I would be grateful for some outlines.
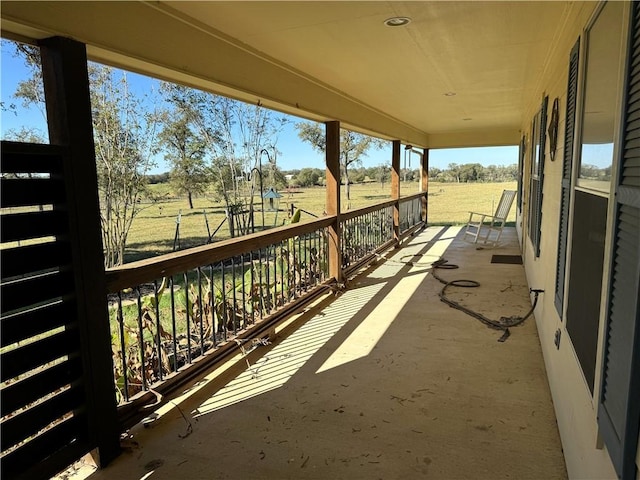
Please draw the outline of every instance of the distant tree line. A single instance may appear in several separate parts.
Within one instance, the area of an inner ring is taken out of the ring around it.
[[[465,164],[450,163],[448,168],[442,169],[434,167],[429,168],[429,181],[448,183],[495,182],[517,181],[517,164],[502,166],[493,165],[485,166],[477,163]],[[277,172],[274,176],[278,179],[275,186],[280,189],[287,186],[302,187],[321,186],[325,184],[325,170],[320,168],[306,168],[280,171],[276,166]],[[352,168],[349,172],[350,183],[363,183],[376,182],[382,185],[391,181],[391,169],[389,165],[378,165],[380,166]],[[165,183],[170,182],[170,173],[147,175],[148,184]],[[419,169],[401,169],[400,176],[408,181],[418,181],[420,173]],[[605,176],[607,172],[590,165],[582,166],[591,175],[587,178],[598,178]]]
[[[516,181],[518,173],[517,164],[502,166],[493,165],[485,166],[478,163],[464,164],[451,163],[444,169],[433,167],[429,169],[429,181],[453,183],[488,182],[501,182]],[[378,165],[380,166],[352,168],[349,173],[350,183],[378,182],[382,185],[391,181],[391,169],[389,165]],[[284,175],[292,175],[288,185],[300,187],[308,187],[316,185],[324,185],[325,170],[317,168],[304,168],[299,170],[284,171]],[[402,180],[411,181],[418,181],[420,174],[419,169],[400,169],[400,176]]]
[[[501,182],[516,181],[518,176],[518,168],[517,164],[507,165],[503,166],[493,165],[484,166],[478,163],[460,164],[454,163],[450,163],[446,169],[441,169],[433,167],[429,169],[429,176],[431,181],[443,182],[464,183],[478,182],[482,183],[493,182]]]
[[[163,172],[165,173],[155,174],[150,174],[146,176],[147,182],[149,184],[157,184],[168,183],[170,180],[170,173],[168,172]]]

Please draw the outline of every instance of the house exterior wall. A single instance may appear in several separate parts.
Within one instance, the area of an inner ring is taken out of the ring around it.
[[[564,322],[558,313],[554,304],[562,177],[569,60],[569,55],[579,36],[583,45],[583,33],[598,10],[598,2],[577,2],[572,5],[572,11],[562,33],[549,56],[537,88],[529,100],[529,107],[522,121],[522,131],[527,137],[527,150],[524,166],[524,202],[521,216],[518,220],[518,229],[522,244],[526,274],[530,287],[544,289],[545,293],[535,311],[535,316],[568,471],[569,478],[617,478],[611,459],[598,434],[597,413],[602,361],[602,341],[605,317],[601,311],[594,392],[590,392]],[[527,233],[527,219],[530,197],[531,143],[531,122],[540,105],[544,94],[549,96],[549,109],[546,130],[553,100],[559,98],[559,123],[555,160],[551,161],[548,140],[546,144],[542,210],[540,256],[536,258],[535,249]],[[575,128],[579,128],[581,89],[581,80],[579,80]],[[609,258],[605,253],[603,286],[607,286]],[[611,223],[609,218],[607,225],[606,252],[610,251]],[[579,70],[583,72],[585,48],[581,46]],[[559,348],[553,343],[557,329],[562,333]],[[580,141],[576,139],[573,152],[580,149]],[[605,308],[607,303],[603,300],[601,310]],[[574,164],[579,160],[574,156]]]

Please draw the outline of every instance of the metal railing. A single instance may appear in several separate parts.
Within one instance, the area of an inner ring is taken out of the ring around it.
[[[108,270],[107,277],[114,375],[119,403],[124,404],[152,389],[162,392],[162,385],[209,354],[233,347],[245,340],[249,331],[282,313],[299,299],[324,285],[328,281],[327,251],[327,227],[333,218],[325,218],[187,250],[129,264]]]
[[[355,210],[342,214],[340,219],[341,227],[341,247],[342,269],[349,270],[390,242],[394,242],[394,232],[393,217],[394,201],[389,201],[384,203]]]
[[[335,279],[329,273],[329,249],[338,247],[342,258],[342,272],[346,276],[371,260],[377,253],[396,245],[399,239],[394,234],[394,208],[401,212],[400,238],[408,236],[421,225],[421,200],[424,193],[395,201],[389,201],[335,216],[329,216],[127,264],[107,270],[108,304],[110,319],[114,373],[121,422],[127,426],[140,419],[140,407],[172,391],[248,341],[258,342],[266,336],[273,325],[327,289]],[[340,223],[339,245],[332,245],[330,229]]]
[[[425,194],[419,194],[408,197],[404,197],[399,200],[399,229],[401,234],[403,234],[412,228],[418,225],[423,221],[422,216],[422,200]]]

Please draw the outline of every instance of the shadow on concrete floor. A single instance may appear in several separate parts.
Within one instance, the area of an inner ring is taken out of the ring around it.
[[[514,228],[505,229],[500,248],[482,249],[461,240],[460,227],[430,227],[349,282],[346,292],[320,301],[297,319],[294,327],[283,330],[271,345],[258,348],[248,357],[250,368],[244,358],[220,375],[212,373],[184,398],[172,401],[153,422],[132,428],[128,450],[104,470],[91,474],[90,479],[411,479],[415,478],[524,479],[564,479],[566,472],[534,318],[511,330],[511,337],[503,344],[496,341],[503,334],[440,302],[437,294],[443,286],[432,277],[430,264],[442,256],[460,268],[438,273],[446,279],[472,279],[481,283],[479,288],[450,291],[451,297],[490,318],[524,314],[532,306],[522,265],[490,263],[493,254],[510,255],[521,253]]]

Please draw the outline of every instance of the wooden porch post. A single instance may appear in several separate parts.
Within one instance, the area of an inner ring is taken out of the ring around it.
[[[428,220],[428,184],[429,178],[428,174],[429,168],[429,149],[425,148],[421,159],[420,176],[420,191],[424,193],[424,195],[422,198],[422,219],[426,224]]]
[[[391,180],[391,198],[395,200],[393,216],[393,222],[394,238],[396,242],[399,242],[400,232],[399,204],[398,200],[400,197],[400,162],[401,142],[395,139],[392,143],[392,157]]]
[[[340,123],[337,121],[330,121],[325,123],[326,131],[326,210],[328,215],[336,215],[336,219],[329,228],[329,275],[335,278],[338,282],[342,281],[341,227],[340,222],[340,164],[339,160],[340,150]]]
[[[119,431],[113,375],[109,323],[106,301],[106,287],[98,194],[97,176],[92,124],[86,51],[84,44],[66,38],[54,37],[40,41],[43,76],[50,140],[51,144],[66,146],[69,152],[64,159],[65,185],[67,198],[71,247],[81,354],[85,389],[88,425],[89,445],[97,448],[97,465],[105,465],[119,454]]]

